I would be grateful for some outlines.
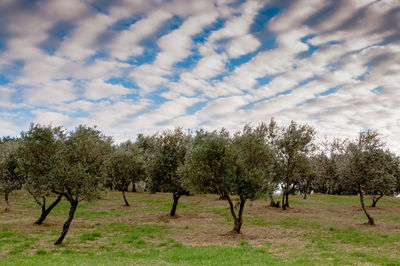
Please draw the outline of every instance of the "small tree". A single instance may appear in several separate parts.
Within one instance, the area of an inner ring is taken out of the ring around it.
[[[159,143],[158,141],[159,137],[158,134],[150,136],[146,136],[142,134],[138,134],[135,144],[141,151],[142,158],[144,165],[145,170],[146,168],[145,175],[145,179],[146,185],[145,190],[150,192],[155,193],[160,190],[158,185],[154,182],[155,180],[150,181],[150,175],[155,155],[156,156]]]
[[[111,152],[112,139],[103,135],[100,131],[95,128],[80,125],[69,135],[66,141],[66,145],[64,151],[63,168],[59,168],[58,177],[52,185],[52,191],[57,194],[66,198],[70,204],[69,216],[67,220],[64,224],[62,232],[55,245],[61,244],[69,229],[79,202],[83,200],[93,201],[99,198],[101,190],[105,184],[102,171],[105,159]]]
[[[389,169],[387,165],[388,156],[390,156],[387,151],[384,150],[384,143],[380,140],[378,131],[373,130],[368,130],[360,133],[358,139],[348,144],[346,151],[346,160],[342,170],[343,175],[346,179],[343,179],[347,186],[353,187],[358,192],[360,200],[361,206],[368,219],[368,224],[373,225],[375,220],[373,218],[368,212],[365,206],[364,199],[364,194],[374,194],[378,191],[392,191],[391,194],[395,191],[396,183],[396,179]]]
[[[62,164],[62,152],[64,147],[65,137],[64,130],[60,127],[43,126],[39,124],[32,123],[28,131],[21,133],[22,142],[18,150],[18,170],[24,180],[24,188],[32,195],[36,202],[41,208],[41,214],[35,224],[41,225],[51,211],[60,201],[63,196],[59,195],[54,202],[47,206],[47,200],[51,195],[51,190],[54,179],[58,178],[58,172]]]
[[[322,193],[340,195],[346,192],[351,194],[351,191],[347,188],[343,186],[343,182],[341,180],[341,176],[340,169],[344,162],[345,158],[345,149],[347,142],[339,139],[335,139],[331,142],[325,141],[320,145],[319,151],[314,158],[314,165],[316,177],[314,183],[314,191]]]
[[[145,171],[142,160],[141,151],[135,144],[129,141],[126,141],[115,147],[114,148],[112,154],[107,158],[105,166],[105,170],[107,177],[108,181],[116,188],[122,192],[123,197],[125,204],[125,206],[129,206],[129,203],[126,198],[125,192],[128,191],[128,186],[132,183],[134,187],[135,182],[145,179],[145,174],[144,176]]]
[[[22,180],[17,172],[18,160],[17,152],[19,141],[15,139],[9,138],[3,138],[3,140],[0,140],[0,192],[3,192],[5,197],[5,201],[7,205],[5,209],[6,212],[10,210],[10,205],[8,197],[10,193],[15,190],[21,189],[22,185]]]
[[[369,185],[368,191],[372,194],[372,203],[371,207],[376,207],[376,205],[381,198],[386,195],[388,196],[392,196],[396,193],[397,179],[399,173],[399,169],[396,160],[395,156],[387,150],[379,150],[376,155],[376,161],[375,163],[380,165],[374,176]]]
[[[314,157],[308,157],[303,155],[301,159],[299,159],[299,162],[295,176],[296,181],[299,192],[303,195],[303,199],[307,199],[307,194],[310,194],[313,188],[313,184],[315,179],[316,174],[315,173],[314,161]]]
[[[165,131],[159,136],[155,137],[155,141],[156,145],[153,147],[151,156],[148,156],[148,164],[147,164],[149,176],[148,182],[153,191],[157,190],[167,192],[171,192],[173,196],[173,204],[170,213],[171,218],[175,216],[177,205],[179,200],[182,195],[188,195],[189,191],[185,189],[182,185],[181,175],[178,172],[178,168],[185,163],[185,157],[187,149],[191,136],[183,131],[181,128],[177,128],[173,131]]]
[[[273,142],[277,157],[276,177],[281,182],[282,196],[282,209],[285,210],[289,205],[289,194],[295,192],[296,178],[296,173],[302,160],[314,149],[312,142],[316,133],[313,128],[307,125],[297,125],[293,120],[291,123],[288,127],[275,127],[274,140]]]
[[[393,168],[393,175],[395,176],[396,182],[395,195],[399,195],[400,193],[400,157],[394,157],[392,166]]]
[[[244,207],[247,200],[253,200],[265,195],[269,183],[266,179],[270,172],[271,166],[272,151],[265,143],[265,131],[256,129],[249,126],[245,126],[242,132],[237,132],[232,139],[224,129],[219,132],[206,133],[202,131],[198,132],[187,154],[185,167],[182,167],[180,171],[186,176],[187,185],[199,191],[206,192],[216,192],[224,199],[228,201],[230,209],[234,222],[233,232],[240,233],[243,221],[242,219]],[[237,196],[237,204],[232,203],[236,198],[232,196]],[[236,211],[235,205],[240,208]]]

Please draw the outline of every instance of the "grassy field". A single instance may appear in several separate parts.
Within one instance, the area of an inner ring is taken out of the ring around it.
[[[120,192],[104,193],[101,200],[92,203],[84,202],[80,203],[69,233],[61,246],[54,247],[53,243],[59,235],[63,224],[67,217],[69,205],[64,200],[54,209],[42,226],[33,225],[41,210],[34,203],[31,197],[21,190],[11,195],[12,210],[7,213],[0,211],[0,265],[37,265],[106,264],[144,264],[223,265],[256,264],[328,265],[343,264],[370,265],[400,265],[400,199],[386,197],[381,200],[376,208],[368,208],[378,224],[374,226],[365,225],[366,217],[362,213],[357,196],[338,196],[312,195],[306,200],[296,196],[291,197],[291,208],[286,211],[269,207],[266,201],[247,202],[245,209],[242,233],[238,235],[231,233],[233,225],[226,201],[221,200],[215,195],[199,195],[182,197],[178,205],[177,218],[171,219],[168,215],[172,202],[172,195],[164,193],[151,194],[145,193],[127,193],[131,206],[125,208]]]

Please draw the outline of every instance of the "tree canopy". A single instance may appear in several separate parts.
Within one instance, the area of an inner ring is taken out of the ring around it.
[[[246,124],[242,132],[237,132],[232,138],[226,130],[210,132],[198,131],[191,145],[186,157],[186,165],[180,169],[186,177],[186,181],[188,186],[198,191],[207,192],[215,192],[228,201],[232,217],[234,221],[233,231],[239,233],[243,222],[242,217],[245,204],[247,200],[254,200],[264,195],[268,189],[270,174],[272,167],[271,158],[273,157],[272,151],[265,141],[266,132],[263,127],[254,128]],[[234,200],[237,200],[237,204],[233,204]],[[237,211],[235,205],[239,208]]]
[[[166,130],[160,135],[154,136],[153,140],[155,145],[152,146],[151,153],[147,158],[148,180],[149,185],[153,192],[158,191],[171,192],[173,196],[173,204],[171,209],[170,216],[174,217],[179,199],[183,195],[188,195],[189,191],[182,186],[182,176],[178,172],[178,168],[185,163],[185,156],[191,137],[188,133],[186,133],[180,128],[175,128],[175,130]]]
[[[9,198],[8,198],[11,191],[21,189],[23,182],[17,170],[18,164],[18,156],[17,152],[19,144],[19,142],[17,139],[7,138],[0,141],[0,192],[3,192],[5,197],[6,205],[5,211],[8,211],[10,208]]]

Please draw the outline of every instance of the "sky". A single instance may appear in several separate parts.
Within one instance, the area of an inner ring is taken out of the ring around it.
[[[377,129],[391,151],[400,154],[400,0],[190,0],[0,0],[0,136],[18,136],[31,122],[64,127],[71,130],[79,124],[95,125],[107,135],[112,135],[117,142],[135,138],[138,133],[150,134],[178,126],[188,129],[214,130],[224,127],[233,132],[240,129],[247,123],[269,122],[272,117],[281,125],[287,125],[292,120],[314,126],[318,140],[338,138],[355,138],[360,130]]]

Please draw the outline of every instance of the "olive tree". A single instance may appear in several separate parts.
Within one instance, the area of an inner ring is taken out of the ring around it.
[[[391,155],[384,148],[384,144],[380,139],[380,134],[375,130],[368,130],[360,132],[359,136],[356,140],[349,143],[346,150],[346,159],[343,165],[342,173],[344,177],[343,181],[346,185],[355,189],[359,195],[361,206],[368,219],[368,224],[372,225],[374,224],[374,220],[365,207],[364,199],[364,195],[369,194],[373,195],[378,192],[393,194],[396,187],[396,178],[388,165],[388,159]]]
[[[226,130],[210,132],[198,131],[187,153],[185,166],[179,170],[186,177],[185,181],[188,186],[198,191],[207,193],[216,192],[224,199],[228,201],[230,210],[234,223],[233,232],[240,233],[242,227],[244,206],[247,200],[254,200],[264,195],[268,189],[268,183],[266,177],[270,175],[271,167],[272,150],[265,144],[265,131],[246,125],[242,132],[238,132],[232,138]],[[236,199],[237,203],[233,203]]]
[[[313,141],[315,134],[314,129],[310,126],[305,124],[303,125],[299,125],[295,122],[291,121],[290,125],[286,127],[275,127],[274,140],[273,142],[277,157],[276,178],[280,181],[282,193],[282,209],[285,210],[289,205],[289,194],[295,192],[296,184],[296,173],[299,169],[301,163],[305,158],[303,157],[309,155],[314,148]]]
[[[177,205],[179,200],[182,195],[188,195],[189,191],[182,186],[181,176],[178,172],[178,168],[185,163],[185,157],[187,149],[191,136],[180,128],[176,128],[175,130],[166,130],[160,135],[154,137],[155,145],[152,146],[151,153],[147,158],[148,160],[147,166],[148,172],[148,182],[150,187],[153,192],[158,191],[171,192],[173,197],[173,204],[170,213],[171,218],[175,216]]]
[[[312,156],[309,157],[304,155],[300,157],[299,162],[295,176],[296,184],[297,188],[302,195],[303,195],[303,199],[307,199],[307,194],[310,194],[313,189],[313,186],[316,175],[315,164],[315,158],[316,157]]]
[[[132,183],[134,187],[135,182],[145,179],[145,171],[142,159],[142,151],[133,143],[129,141],[126,141],[114,147],[112,152],[106,160],[105,166],[105,170],[107,181],[111,183],[113,187],[114,187],[121,191],[124,199],[125,206],[129,206],[125,193],[128,189],[128,186]]]
[[[342,177],[340,171],[341,165],[343,165],[345,158],[345,149],[347,145],[347,141],[343,141],[339,139],[335,139],[331,141],[326,141],[322,142],[317,153],[314,158],[314,164],[316,176],[314,182],[314,186],[313,188],[315,192],[340,195],[345,193],[352,194],[351,190],[344,186],[342,180],[341,182]]]
[[[19,141],[15,139],[9,138],[3,138],[0,142],[0,192],[4,193],[6,205],[5,211],[10,211],[10,205],[8,197],[10,193],[15,190],[21,189],[23,183],[21,178],[17,171],[18,161],[17,151],[19,143]]]
[[[21,143],[18,150],[18,170],[24,180],[24,188],[32,195],[36,202],[41,208],[41,215],[35,223],[40,226],[54,207],[61,201],[62,195],[60,195],[47,207],[47,201],[52,195],[51,191],[54,179],[59,178],[58,174],[59,170],[62,166],[62,160],[65,138],[65,131],[60,127],[44,126],[32,123],[28,131],[21,133]]]
[[[154,159],[158,148],[159,142],[159,138],[158,134],[147,136],[143,134],[138,134],[135,144],[141,151],[142,159],[144,165],[145,171],[145,184],[146,182],[145,189],[146,191],[150,191],[151,193],[155,193],[160,190],[154,179],[150,181],[150,175]]]
[[[76,210],[80,201],[85,200],[90,201],[98,199],[105,182],[102,171],[105,159],[110,154],[112,145],[112,139],[104,135],[95,128],[80,125],[72,132],[68,136],[65,142],[65,146],[63,153],[62,163],[63,167],[58,168],[57,176],[52,184],[52,192],[64,197],[70,204],[68,219],[64,224],[62,232],[55,245],[61,244],[68,231]]]

